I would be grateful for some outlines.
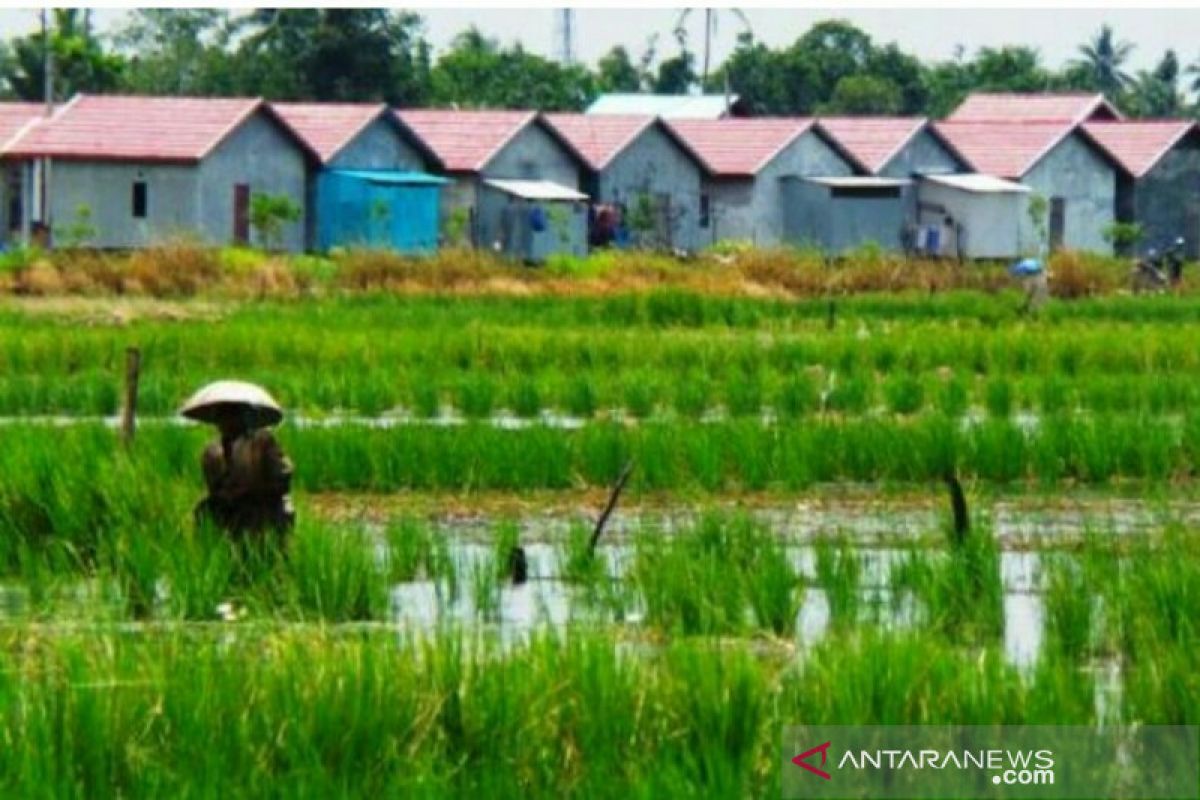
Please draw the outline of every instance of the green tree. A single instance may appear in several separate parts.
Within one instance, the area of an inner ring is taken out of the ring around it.
[[[249,213],[250,224],[257,234],[259,242],[267,250],[277,249],[282,243],[282,237],[285,227],[300,220],[302,215],[302,210],[298,204],[285,195],[275,195],[263,193],[254,193],[251,198]]]
[[[419,104],[427,98],[429,79],[429,47],[421,35],[421,18],[414,14],[386,9],[329,8],[325,9],[258,9],[241,20],[244,35],[237,51],[238,85],[243,91],[276,99],[305,99],[331,101],[384,101],[399,105]]]
[[[1012,91],[1023,92],[1044,91],[1051,87],[1052,78],[1049,72],[1041,66],[1039,53],[1034,49],[1023,46],[1006,46],[998,48],[981,48],[970,66],[973,89],[992,91]]]
[[[814,88],[816,96],[820,102],[829,101],[837,85],[843,78],[865,71],[874,50],[870,37],[851,23],[841,20],[827,20],[816,24],[795,41],[790,50],[790,59],[794,62],[806,62],[816,82]]]
[[[115,42],[129,57],[121,88],[135,93],[187,95],[226,95],[235,93],[232,58],[227,48],[236,27],[228,12],[222,9],[142,9],[131,9],[127,23],[116,32]]]
[[[1091,87],[1115,99],[1122,90],[1132,83],[1132,78],[1121,69],[1134,48],[1134,44],[1124,41],[1116,41],[1111,26],[1103,25],[1098,33],[1087,43],[1078,48],[1080,57],[1071,64],[1089,79]]]
[[[856,115],[895,115],[903,110],[903,95],[900,89],[888,79],[868,74],[849,75],[841,79],[835,87],[832,98],[821,109],[826,113]]]
[[[678,24],[674,32],[680,50],[677,55],[660,62],[657,73],[653,81],[653,90],[658,93],[667,94],[685,94],[695,85],[697,78],[694,55],[688,50],[687,30]]]
[[[92,29],[90,11],[78,9],[54,9],[48,28],[53,65],[53,91],[56,99],[61,100],[82,91],[96,93],[114,90],[118,85],[125,61],[119,56],[105,51]],[[11,94],[26,100],[41,100],[44,96],[44,64],[46,48],[42,31],[12,39],[7,71],[0,82],[6,83]]]
[[[438,61],[432,71],[432,95],[435,103],[447,105],[511,108],[535,108],[547,110],[579,110],[594,98],[596,91],[594,78],[588,70],[580,66],[564,66],[527,52],[519,45],[504,49],[494,40],[486,37],[476,28],[472,27],[458,36],[449,50]]]
[[[643,86],[643,77],[638,66],[634,64],[626,48],[619,45],[614,47],[598,60],[596,81],[598,89],[603,92],[638,92]]]

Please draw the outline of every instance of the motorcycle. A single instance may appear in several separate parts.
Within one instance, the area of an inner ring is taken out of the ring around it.
[[[1168,286],[1175,287],[1181,282],[1185,261],[1184,251],[1185,241],[1182,237],[1177,237],[1171,245],[1161,252],[1151,247],[1142,258],[1136,261],[1131,276],[1134,293],[1164,291]]]

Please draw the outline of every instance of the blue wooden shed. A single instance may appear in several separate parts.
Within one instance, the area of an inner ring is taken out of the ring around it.
[[[386,170],[324,170],[318,175],[316,190],[318,248],[324,250],[337,246],[387,247],[402,252],[427,252],[437,249],[439,234],[440,189],[450,181],[424,173]]]

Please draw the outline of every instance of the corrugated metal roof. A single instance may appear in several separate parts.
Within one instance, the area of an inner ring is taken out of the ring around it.
[[[915,136],[927,125],[927,119],[923,117],[820,117],[819,122],[842,146],[867,167],[870,172],[877,173],[886,167],[889,161]]]
[[[20,102],[0,102],[0,151],[31,123],[42,117],[45,112],[45,104]]]
[[[490,179],[484,183],[508,194],[530,200],[557,201],[579,201],[588,199],[587,195],[565,186],[550,181],[540,180]]]
[[[719,176],[754,176],[797,137],[814,127],[812,118],[754,118],[749,119],[699,120],[669,120],[667,125],[702,161],[710,173]]]
[[[133,96],[92,96],[78,95],[51,118],[28,129],[7,148],[6,155],[26,158],[43,157],[77,160],[155,161],[188,163],[201,160],[240,124],[265,105],[261,100],[249,98],[180,98]]]
[[[738,101],[738,95],[682,95],[627,93],[601,94],[584,112],[589,115],[629,115],[656,116],[666,119],[701,119],[714,120],[728,116],[730,106]]]
[[[1002,121],[1059,122],[1079,123],[1091,119],[1122,119],[1120,112],[1106,100],[1102,94],[1070,93],[993,93],[980,92],[971,94],[948,116],[946,121],[957,122]]]
[[[1070,135],[1074,127],[1073,123],[1057,122],[945,122],[936,124],[936,129],[969,163],[975,171],[1005,178],[1019,178],[1026,174],[1041,158],[1061,140]]]
[[[445,170],[455,172],[480,172],[494,156],[527,125],[532,124],[538,115],[533,111],[404,109],[395,112],[399,118],[425,145],[437,158]]]
[[[931,174],[922,176],[922,180],[973,193],[1029,193],[1031,188],[1022,184],[983,174]]]
[[[271,106],[280,117],[317,155],[322,163],[328,163],[362,131],[388,110],[386,104],[332,103],[272,103]]]
[[[896,188],[911,184],[911,180],[907,179],[885,178],[869,176],[833,176],[831,177],[804,177],[806,181],[833,188],[854,189]]]
[[[636,115],[606,115],[590,116],[582,114],[546,114],[545,119],[583,158],[591,170],[598,171],[605,167],[643,132],[655,124],[654,116]]]
[[[1135,177],[1142,177],[1148,172],[1182,139],[1198,127],[1193,122],[1181,120],[1156,120],[1149,121],[1093,122],[1084,125],[1084,130],[1103,147],[1105,151]]]
[[[332,174],[349,176],[374,183],[405,185],[444,185],[453,182],[440,177],[421,172],[384,170],[355,170],[351,169],[341,170],[329,170]]]

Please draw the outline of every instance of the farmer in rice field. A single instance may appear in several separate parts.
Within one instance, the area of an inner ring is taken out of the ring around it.
[[[1042,260],[1038,258],[1025,258],[1010,267],[1010,274],[1017,278],[1025,292],[1025,301],[1021,309],[1021,314],[1037,313],[1048,300],[1049,294],[1048,273]]]
[[[274,399],[261,387],[238,381],[218,381],[202,388],[186,402],[180,412],[184,417],[215,425],[221,437],[207,446],[202,455],[202,470],[209,494],[194,509],[197,523],[206,521],[224,530],[233,540],[240,542],[273,534],[281,548],[286,546],[287,538],[294,524],[294,514],[289,493],[293,468],[269,428],[282,420],[282,411]]]

